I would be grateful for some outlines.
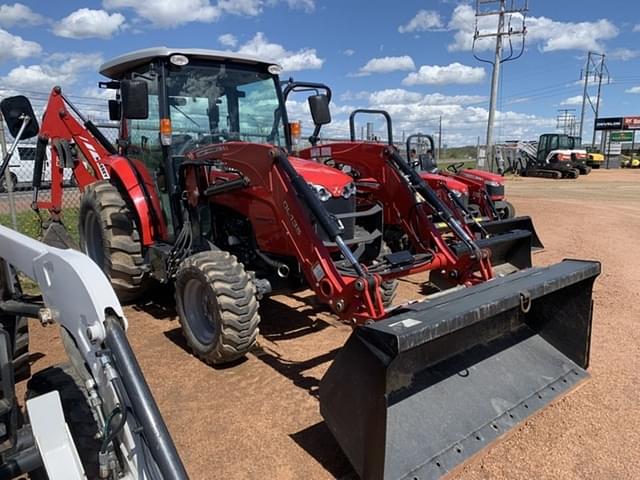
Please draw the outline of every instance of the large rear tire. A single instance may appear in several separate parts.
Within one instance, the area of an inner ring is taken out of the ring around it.
[[[82,251],[95,261],[110,279],[114,289],[121,301],[130,302],[138,298],[143,292],[148,283],[139,232],[132,214],[117,188],[107,181],[99,181],[87,187],[81,198],[79,220],[80,247]]]
[[[89,403],[88,393],[83,379],[70,364],[64,364],[48,368],[35,374],[29,381],[27,385],[27,398],[33,398],[54,391],[58,391],[67,424],[86,473],[87,479],[92,480],[99,478],[99,466],[98,455],[101,444],[99,436],[100,429]],[[29,474],[31,480],[47,480],[48,477],[43,467]]]
[[[214,365],[228,363],[240,358],[250,351],[257,339],[260,319],[255,285],[251,277],[233,255],[224,251],[214,250],[197,253],[186,259],[180,266],[176,275],[175,290],[177,308],[183,333],[194,354],[206,363]]]

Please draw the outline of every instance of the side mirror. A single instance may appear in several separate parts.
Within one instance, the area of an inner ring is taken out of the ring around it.
[[[112,121],[120,121],[121,119],[121,105],[119,101],[114,99],[108,101],[109,119]]]
[[[308,101],[313,121],[316,126],[328,124],[331,122],[331,116],[329,106],[329,100],[327,95],[321,94],[316,94],[318,95],[313,95],[308,98]]]
[[[143,80],[122,80],[121,85],[122,113],[125,119],[148,119],[148,84]]]
[[[7,97],[0,102],[0,110],[7,124],[8,129],[12,136],[16,139],[24,121],[27,117],[29,120],[21,136],[21,139],[28,139],[37,136],[39,131],[39,125],[30,102],[25,96],[19,95],[20,96]]]

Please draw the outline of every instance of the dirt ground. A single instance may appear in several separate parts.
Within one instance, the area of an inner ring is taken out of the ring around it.
[[[506,192],[520,214],[531,215],[546,249],[534,256],[535,265],[547,265],[567,258],[600,259],[604,271],[596,282],[590,375],[589,382],[521,425],[513,434],[458,471],[454,478],[475,479],[499,478],[518,479],[628,479],[640,477],[640,266],[637,242],[640,237],[640,171],[596,171],[575,181],[512,178],[508,183]],[[263,301],[260,346],[242,363],[226,369],[213,369],[196,360],[185,348],[172,305],[149,301],[148,305],[125,308],[130,325],[129,337],[192,479],[299,478],[353,478],[352,469],[322,421],[318,409],[317,388],[320,379],[351,330],[311,304],[304,295],[293,298],[277,297]],[[32,327],[33,371],[64,359],[55,328]],[[402,281],[399,300],[417,298],[421,277]],[[171,293],[159,292],[157,298],[167,297]]]

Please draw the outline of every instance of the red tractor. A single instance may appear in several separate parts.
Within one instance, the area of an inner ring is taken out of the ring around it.
[[[464,162],[449,164],[446,171],[440,170],[434,157],[435,145],[433,136],[419,133],[408,136],[406,142],[407,158],[415,168],[422,172],[444,175],[464,183],[469,189],[469,207],[479,216],[492,220],[509,219],[515,217],[515,209],[511,203],[505,200],[505,188],[503,176],[483,170],[464,168]]]
[[[530,414],[521,405],[535,411],[586,377],[591,326],[591,286],[600,269],[596,262],[568,261],[543,269],[526,268],[506,277],[493,279],[492,261],[521,252],[524,266],[530,263],[530,232],[519,230],[490,234],[486,225],[467,220],[465,211],[450,207],[458,202],[443,187],[437,194],[391,145],[345,143],[310,150],[311,158],[334,158],[334,167],[290,155],[291,139],[278,65],[252,57],[208,50],[155,48],[127,54],[105,64],[100,72],[110,79],[101,86],[117,90],[116,99],[109,102],[111,118],[120,121],[120,135],[116,147],[65,98],[60,88],[54,87],[39,131],[34,179],[34,209],[48,209],[52,220],[45,239],[63,235],[62,183],[64,168],[72,169],[81,191],[80,238],[81,248],[102,268],[122,298],[135,299],[153,279],[175,284],[177,306],[185,337],[196,355],[210,363],[226,363],[247,353],[258,336],[258,298],[283,281],[290,288],[308,287],[342,319],[351,323],[355,329],[320,384],[320,411],[360,477],[375,478],[431,477],[444,474]],[[435,299],[388,308],[395,278],[425,270],[446,270],[462,286]],[[47,146],[51,144],[52,190],[50,203],[37,198]],[[317,128],[330,122],[328,95],[309,96],[311,113]],[[385,250],[386,226],[408,236],[417,248]],[[5,118],[13,133],[28,115],[17,104]],[[360,176],[335,169],[352,154],[358,160]]]

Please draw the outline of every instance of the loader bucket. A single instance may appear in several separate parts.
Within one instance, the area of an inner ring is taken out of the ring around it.
[[[482,249],[488,249],[491,253],[491,263],[493,267],[500,267],[500,270],[509,273],[514,271],[528,268],[532,266],[531,252],[532,248],[531,245],[532,237],[529,231],[525,230],[502,230],[487,238],[483,238],[476,240],[476,245]],[[460,243],[450,246],[455,254],[459,256],[467,252],[467,247]]]
[[[508,219],[486,222],[482,223],[483,228],[490,234],[495,235],[514,230],[525,230],[531,232],[531,248],[534,250],[539,250],[544,248],[544,247],[534,227],[531,217],[527,216],[521,216]]]
[[[592,286],[601,269],[598,262],[567,260],[550,267],[530,269],[408,306],[394,317],[355,329],[320,383],[320,408],[323,419],[362,479],[429,479],[443,476],[530,416],[587,378],[592,314]]]

